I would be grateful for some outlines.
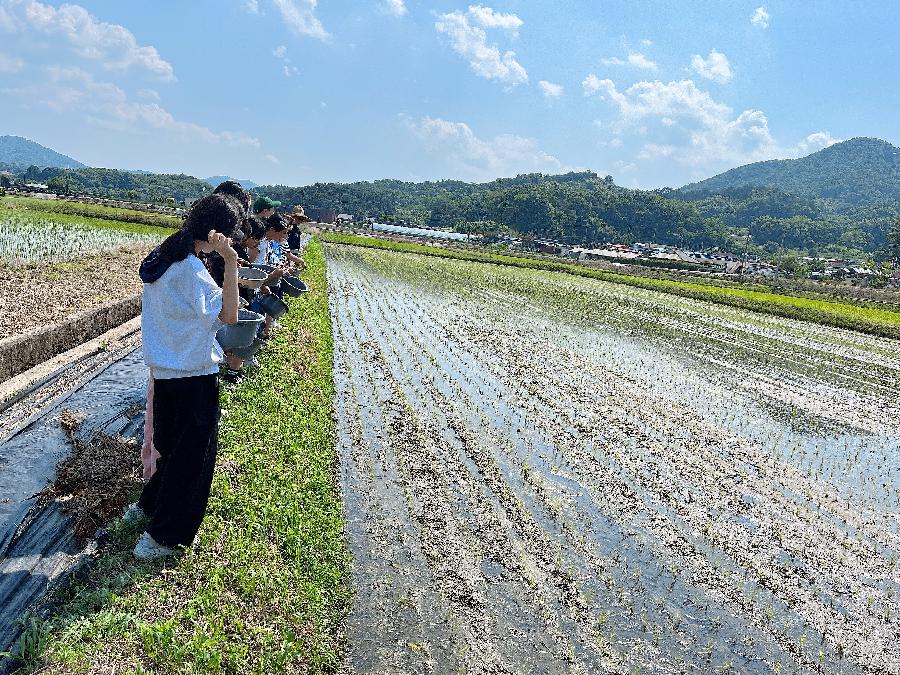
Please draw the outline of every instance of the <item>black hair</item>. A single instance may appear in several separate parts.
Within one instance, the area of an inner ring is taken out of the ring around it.
[[[266,228],[266,223],[261,219],[254,216],[245,219],[242,227],[247,238],[258,240],[262,240],[265,236]]]
[[[226,236],[231,236],[240,225],[244,209],[233,197],[220,194],[212,194],[200,199],[192,205],[188,212],[181,229],[167,238],[160,246],[159,255],[168,262],[177,262],[185,259],[192,253],[195,241],[207,241],[209,230],[214,230]]]
[[[242,206],[246,210],[250,208],[252,198],[250,193],[237,181],[233,180],[226,180],[218,185],[214,190],[212,194],[219,194],[231,196],[237,200]]]
[[[288,227],[280,214],[276,213],[265,219],[265,230],[274,230],[278,232],[284,231]]]

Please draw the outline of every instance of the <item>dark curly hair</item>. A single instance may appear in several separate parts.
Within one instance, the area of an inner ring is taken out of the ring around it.
[[[206,241],[210,230],[214,230],[229,237],[239,228],[244,216],[244,210],[241,204],[233,197],[220,194],[211,194],[195,202],[191,207],[180,230],[166,239],[159,247],[160,256],[169,262],[176,262],[186,259],[193,250],[195,241]]]
[[[241,204],[245,211],[249,211],[252,200],[252,196],[238,181],[232,180],[228,180],[221,183],[214,189],[213,194],[220,194],[230,196],[234,198]]]
[[[265,219],[265,229],[281,232],[287,229],[287,224],[284,218],[280,214],[276,213]]]
[[[246,218],[243,223],[242,228],[247,238],[250,238],[260,240],[265,237],[266,227],[266,223],[261,219],[255,216]]]

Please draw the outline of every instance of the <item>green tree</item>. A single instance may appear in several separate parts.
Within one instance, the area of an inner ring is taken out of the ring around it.
[[[897,218],[894,222],[891,228],[887,234],[885,251],[888,259],[896,263],[900,264],[900,218]]]

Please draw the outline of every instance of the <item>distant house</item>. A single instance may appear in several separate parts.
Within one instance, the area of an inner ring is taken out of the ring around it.
[[[11,188],[14,184],[16,179],[15,175],[9,172],[5,171],[0,173],[0,187],[5,188]]]
[[[338,214],[336,218],[336,222],[341,223],[352,223],[354,220],[354,216],[350,214]]]
[[[325,208],[314,208],[310,207],[305,209],[305,214],[314,221],[321,223],[326,223],[330,224],[335,223],[339,215],[337,209]]]

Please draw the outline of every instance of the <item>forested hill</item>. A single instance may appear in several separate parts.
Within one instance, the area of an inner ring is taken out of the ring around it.
[[[790,160],[774,160],[754,163],[733,169],[708,179],[681,187],[673,195],[695,197],[699,194],[725,193],[729,190],[752,187],[773,187],[783,192],[827,200],[830,207],[838,211],[887,201],[900,202],[900,149],[883,140],[871,138],[855,138],[831,146],[806,157]]]
[[[262,186],[254,190],[290,205],[301,204],[307,207],[331,208],[360,217],[394,217],[436,227],[478,232],[511,230],[523,234],[581,243],[617,241],[650,241],[695,246],[727,246],[726,230],[720,221],[703,217],[695,204],[668,198],[656,192],[626,189],[615,185],[611,177],[601,178],[590,171],[554,176],[530,174],[478,184],[451,181],[414,183],[392,180],[350,183],[317,183],[306,187]]]
[[[209,193],[213,189],[207,182],[185,174],[161,174],[88,167],[75,169],[41,168],[31,166],[24,174],[24,180],[49,184],[50,188],[62,193],[84,194],[140,202],[166,203],[173,199],[179,203],[187,198],[197,198]]]
[[[19,168],[23,169],[33,165],[43,167],[77,168],[84,167],[82,163],[30,140],[21,137],[20,136],[0,136],[0,164],[13,168]]]

